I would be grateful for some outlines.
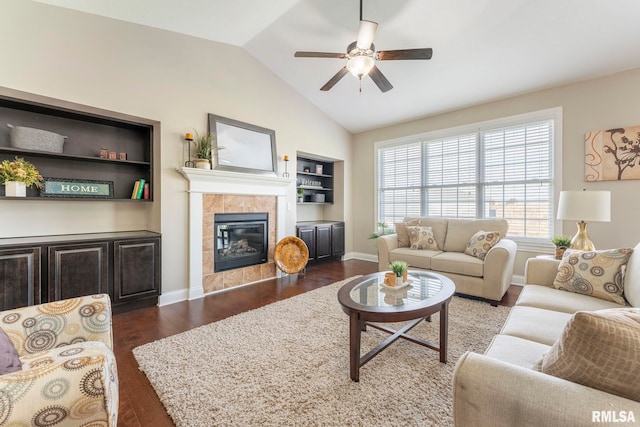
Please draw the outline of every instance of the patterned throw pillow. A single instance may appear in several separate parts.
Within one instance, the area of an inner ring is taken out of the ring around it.
[[[486,231],[480,230],[473,235],[467,244],[464,253],[483,260],[488,252],[500,239],[500,232],[496,231]]]
[[[407,229],[409,235],[410,245],[410,249],[418,249],[439,250],[431,227],[413,226],[408,226]]]
[[[398,247],[410,247],[410,242],[407,227],[409,226],[418,225],[418,219],[409,219],[402,222],[394,223],[398,242]]]
[[[623,269],[634,249],[612,249],[597,251],[578,251],[570,250],[565,253],[558,268],[558,272],[553,283],[554,288],[591,296],[623,305],[627,305],[623,297]]]
[[[640,401],[640,389],[636,381],[630,380],[632,373],[640,372],[640,308],[621,308],[595,311],[591,312],[581,311],[574,314],[567,324],[561,336],[533,368],[535,370],[636,401]]]

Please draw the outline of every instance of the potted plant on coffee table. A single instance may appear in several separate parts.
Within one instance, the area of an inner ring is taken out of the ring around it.
[[[556,236],[552,238],[552,243],[556,246],[555,255],[555,259],[562,259],[563,255],[567,248],[569,248],[571,244],[571,237],[565,236]]]
[[[405,283],[407,280],[408,263],[404,261],[393,261],[390,265],[391,270],[392,270],[396,277],[396,281],[398,285]]]

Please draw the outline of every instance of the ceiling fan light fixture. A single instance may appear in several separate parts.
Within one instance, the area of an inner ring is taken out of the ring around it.
[[[347,64],[347,68],[351,74],[358,78],[361,78],[367,75],[371,70],[375,64],[373,57],[361,55],[350,58]]]

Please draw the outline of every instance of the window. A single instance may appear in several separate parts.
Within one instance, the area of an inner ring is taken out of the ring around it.
[[[506,218],[509,223],[509,237],[522,242],[547,242],[553,235],[555,222],[553,213],[557,190],[554,185],[554,151],[559,144],[560,108],[506,119],[386,142],[377,144],[377,188],[378,222],[383,222],[389,226],[408,216],[439,216],[451,218]]]

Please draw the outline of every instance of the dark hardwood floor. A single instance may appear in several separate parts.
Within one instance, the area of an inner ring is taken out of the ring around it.
[[[241,287],[195,300],[182,302],[161,307],[151,307],[113,316],[114,349],[117,361],[120,389],[120,399],[119,426],[152,426],[157,427],[174,425],[144,374],[139,369],[131,350],[137,346],[213,322],[321,287],[352,276],[368,274],[377,271],[377,263],[355,260],[343,261],[331,261],[308,267],[305,276],[269,280],[253,285]],[[512,306],[520,293],[520,286],[511,286],[501,302],[502,305]]]

